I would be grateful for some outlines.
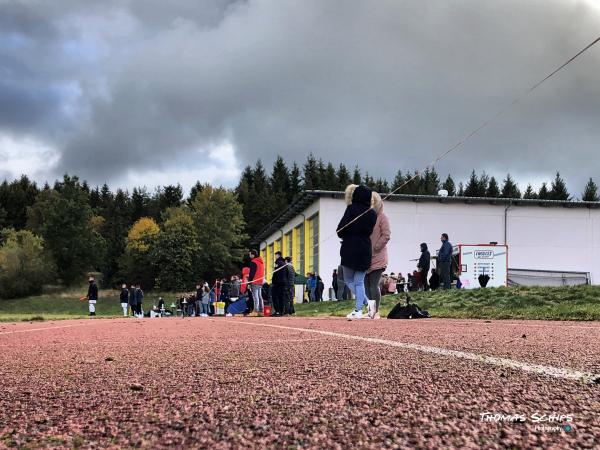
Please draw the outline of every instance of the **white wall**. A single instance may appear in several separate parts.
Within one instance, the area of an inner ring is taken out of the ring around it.
[[[508,211],[507,232],[509,251],[509,267],[524,269],[579,271],[591,273],[593,283],[600,282],[600,211],[578,207],[574,208],[529,206],[512,206]],[[439,235],[444,232],[448,233],[453,244],[476,244],[493,242],[504,243],[504,219],[505,205],[499,205],[427,202],[386,201],[384,209],[390,220],[393,237],[388,245],[389,261],[387,272],[406,273],[416,268],[416,260],[420,256],[419,244],[426,241],[433,255],[440,245]],[[318,203],[320,212],[320,273],[327,287],[331,285],[331,273],[339,264],[339,240],[334,232],[345,208],[344,199],[321,198]]]

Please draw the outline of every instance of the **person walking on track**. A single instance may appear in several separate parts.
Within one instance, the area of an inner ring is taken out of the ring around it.
[[[340,254],[345,282],[356,297],[354,310],[346,316],[350,319],[359,319],[363,317],[362,309],[368,300],[365,292],[364,277],[371,264],[372,255],[371,236],[377,220],[377,215],[371,207],[371,199],[372,193],[370,189],[363,185],[349,185],[346,189],[345,194],[347,207],[337,229],[337,234],[342,240]]]

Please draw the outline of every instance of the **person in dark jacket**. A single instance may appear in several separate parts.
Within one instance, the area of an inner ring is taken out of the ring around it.
[[[122,284],[122,289],[120,295],[120,301],[124,316],[126,317],[128,316],[129,300],[129,291],[126,284]]]
[[[143,317],[143,311],[142,306],[144,295],[143,291],[140,284],[138,284],[137,283],[135,292],[136,310],[136,317]]]
[[[98,298],[98,287],[95,281],[94,277],[90,276],[88,280],[89,284],[87,296],[89,307],[89,316],[96,316],[95,308]]]
[[[338,300],[338,278],[337,269],[335,269],[333,270],[332,281],[332,286],[334,293],[335,299]]]
[[[279,250],[275,254],[275,259],[272,277],[272,296],[274,311],[274,316],[281,316],[285,313],[284,308],[285,303],[284,298],[286,295],[286,285],[287,275],[285,270],[286,262]]]
[[[451,270],[452,252],[453,250],[447,234],[443,233],[441,236],[441,240],[442,244],[438,252],[437,261],[438,259],[438,265],[440,272],[440,276],[443,289],[450,289],[451,283]]]
[[[421,251],[421,255],[417,267],[421,275],[421,282],[424,292],[429,290],[428,282],[427,281],[427,277],[429,273],[430,265],[430,253],[426,243],[421,243],[420,246]]]
[[[294,302],[295,292],[295,282],[296,274],[290,257],[285,257],[286,265],[286,269],[284,269],[286,273],[286,283],[285,288],[287,291],[287,296],[284,297],[285,304],[284,305],[284,314],[295,314]]]
[[[131,283],[133,284],[130,284],[129,293],[129,303],[131,311],[132,316],[136,315],[136,304],[135,290],[136,292],[135,284]]]
[[[346,317],[350,319],[362,319],[362,309],[368,300],[365,293],[364,278],[371,264],[372,250],[370,237],[376,224],[377,216],[371,205],[372,191],[364,185],[351,185],[346,188],[346,199],[347,207],[342,218],[337,227],[337,234],[342,240],[340,254],[345,282],[356,297],[354,310]]]
[[[322,302],[323,300],[323,294],[325,286],[320,276],[316,275],[316,280],[315,297],[315,301]]]

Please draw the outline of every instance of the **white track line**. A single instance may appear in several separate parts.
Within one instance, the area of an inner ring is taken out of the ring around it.
[[[564,368],[534,364],[503,358],[447,349],[443,348],[402,342],[377,338],[366,337],[320,330],[306,328],[292,327],[277,325],[264,324],[256,322],[247,322],[237,321],[232,323],[275,328],[279,329],[299,331],[318,334],[346,339],[355,340],[384,345],[392,347],[398,347],[428,353],[465,359],[497,366],[521,370],[527,372],[536,373],[556,378],[585,382],[586,383],[596,383],[600,382],[600,374],[596,374]]]

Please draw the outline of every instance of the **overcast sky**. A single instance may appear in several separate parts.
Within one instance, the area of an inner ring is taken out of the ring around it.
[[[188,188],[197,180],[233,186],[242,168],[260,157],[269,167],[277,154],[302,163],[310,151],[326,160],[359,166],[373,175],[392,178],[397,169],[419,169],[598,36],[600,35],[600,6],[596,0],[403,0],[117,0],[95,1],[63,0],[0,0],[0,179],[18,177],[22,172],[39,181],[51,180],[67,171],[95,183],[126,187],[178,183]],[[465,179],[472,168],[501,176],[511,171],[521,184],[550,179],[558,168],[578,195],[589,175],[600,181],[600,53],[599,44],[436,167],[439,172]]]

